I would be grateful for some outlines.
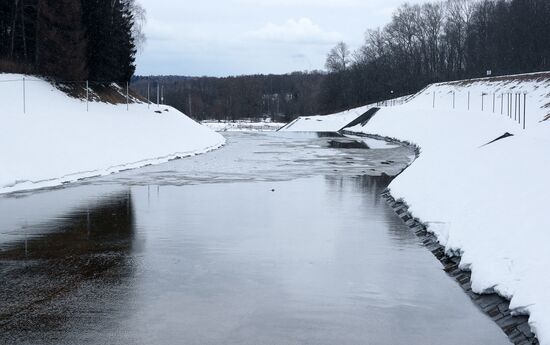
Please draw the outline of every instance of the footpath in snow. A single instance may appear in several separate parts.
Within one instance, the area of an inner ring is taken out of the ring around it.
[[[171,107],[131,103],[128,111],[126,105],[116,105],[100,102],[90,102],[88,111],[84,100],[69,97],[48,82],[27,76],[25,86],[26,108],[23,113],[23,96],[22,75],[0,74],[0,119],[2,135],[0,135],[0,193],[4,193],[53,186],[89,177],[114,173],[123,170],[161,163],[180,157],[184,157],[206,152],[222,146],[226,141],[221,135],[198,123]]]
[[[364,126],[359,125],[347,130],[394,138],[416,145],[420,150],[419,158],[390,184],[391,194],[409,205],[409,211],[427,225],[449,254],[458,253],[462,255],[461,268],[472,271],[472,289],[478,293],[496,292],[512,300],[510,308],[519,313],[529,313],[531,326],[542,344],[550,344],[550,249],[550,219],[547,212],[550,196],[550,120],[544,121],[550,112],[550,73],[543,73],[432,85],[415,96],[405,105],[383,108]],[[507,132],[513,136],[490,143]],[[524,109],[526,122],[524,131],[523,117]]]

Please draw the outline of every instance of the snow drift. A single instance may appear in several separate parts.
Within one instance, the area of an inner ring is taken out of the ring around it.
[[[85,100],[70,97],[48,82],[34,78],[25,84],[26,112],[23,114],[23,94],[22,75],[0,74],[0,121],[2,128],[0,139],[0,193],[4,193],[58,185],[88,177],[108,174],[145,165],[165,162],[172,159],[207,152],[223,145],[225,140],[222,136],[192,120],[175,109],[167,106],[155,106],[142,103],[131,103],[128,111],[126,105],[116,105],[100,102],[90,102],[88,112]]]

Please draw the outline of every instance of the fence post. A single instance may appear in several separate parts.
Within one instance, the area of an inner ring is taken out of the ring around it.
[[[505,94],[501,93],[501,115],[503,115],[503,99],[504,95]]]
[[[517,121],[517,119],[518,113],[517,115],[518,109],[518,93],[516,92],[514,96],[515,99],[514,120]]]
[[[86,107],[88,113],[89,110],[89,82],[87,79],[86,84]]]
[[[453,109],[457,108],[456,107],[456,94],[454,90],[453,92]]]
[[[523,129],[525,129],[525,113],[527,109],[527,93],[526,91],[523,95]]]
[[[520,91],[518,94],[518,97],[520,101],[519,116],[518,114],[519,120],[518,124],[519,122],[519,124],[523,123],[521,122],[522,114],[521,116],[523,104],[522,103],[523,99],[522,101],[522,94]]]
[[[24,76],[22,80],[23,86],[23,113],[26,114],[26,91],[25,78]]]
[[[495,109],[496,95],[497,94],[493,93],[493,114],[495,113]]]
[[[520,93],[517,93],[517,103],[518,111],[517,109],[518,114],[518,118],[520,117],[521,105],[521,100]]]
[[[510,117],[510,93],[508,93],[510,92],[506,93],[506,116]]]
[[[483,113],[484,110],[484,98],[485,94],[486,93],[482,92],[482,100],[481,109]]]
[[[512,99],[510,91],[508,94],[508,117],[511,118],[512,108]]]
[[[515,103],[514,98],[514,94],[512,93],[510,94],[511,98],[511,117],[509,118],[512,118],[514,111],[515,110],[513,110],[516,105],[513,103]]]

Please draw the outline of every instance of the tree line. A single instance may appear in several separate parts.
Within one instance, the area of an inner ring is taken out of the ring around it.
[[[322,82],[325,77],[325,73],[317,72],[296,72],[285,75],[255,75],[220,78],[206,77],[159,76],[141,77],[134,77],[132,81],[132,88],[145,97],[149,96],[152,103],[157,103],[157,94],[159,103],[164,97],[164,102],[197,119],[235,120],[245,118],[271,118],[281,121],[286,121],[304,114],[313,114],[319,111],[319,95]]]
[[[346,43],[340,42],[327,53],[326,72],[293,73],[285,75],[261,75],[224,78],[158,77],[138,77],[133,84],[142,95],[147,95],[147,84],[154,89],[157,82],[164,85],[165,102],[198,119],[235,119],[249,117],[277,117],[290,120],[298,116],[333,113],[382,100],[415,93],[430,83],[487,76],[489,70],[492,76],[550,70],[550,0],[447,0],[429,2],[422,4],[403,4],[393,13],[391,21],[384,27],[366,31],[364,43],[353,52]],[[153,89],[152,98],[157,97]]]
[[[326,64],[329,74],[323,84],[320,101],[325,109],[337,110],[416,92],[430,83],[469,78],[550,70],[550,0],[448,0],[418,5],[404,4],[394,12],[391,22],[382,28],[367,31],[364,44],[355,52],[351,52],[347,45],[341,42],[328,53]]]
[[[78,81],[91,80],[103,82],[120,82],[130,80],[135,71],[135,58],[138,46],[144,39],[141,29],[145,16],[144,10],[133,0],[1,0],[0,5],[0,71],[34,73],[62,80]]]

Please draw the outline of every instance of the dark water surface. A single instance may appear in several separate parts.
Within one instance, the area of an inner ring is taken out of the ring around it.
[[[408,148],[392,147],[368,150],[349,143],[349,139],[325,138],[302,134],[262,134],[228,133],[228,146],[210,154],[102,178],[63,188],[0,197],[0,344],[423,344],[507,344],[507,340],[498,328],[477,309],[406,226],[378,196],[391,180],[381,173],[398,174],[414,155]]]

